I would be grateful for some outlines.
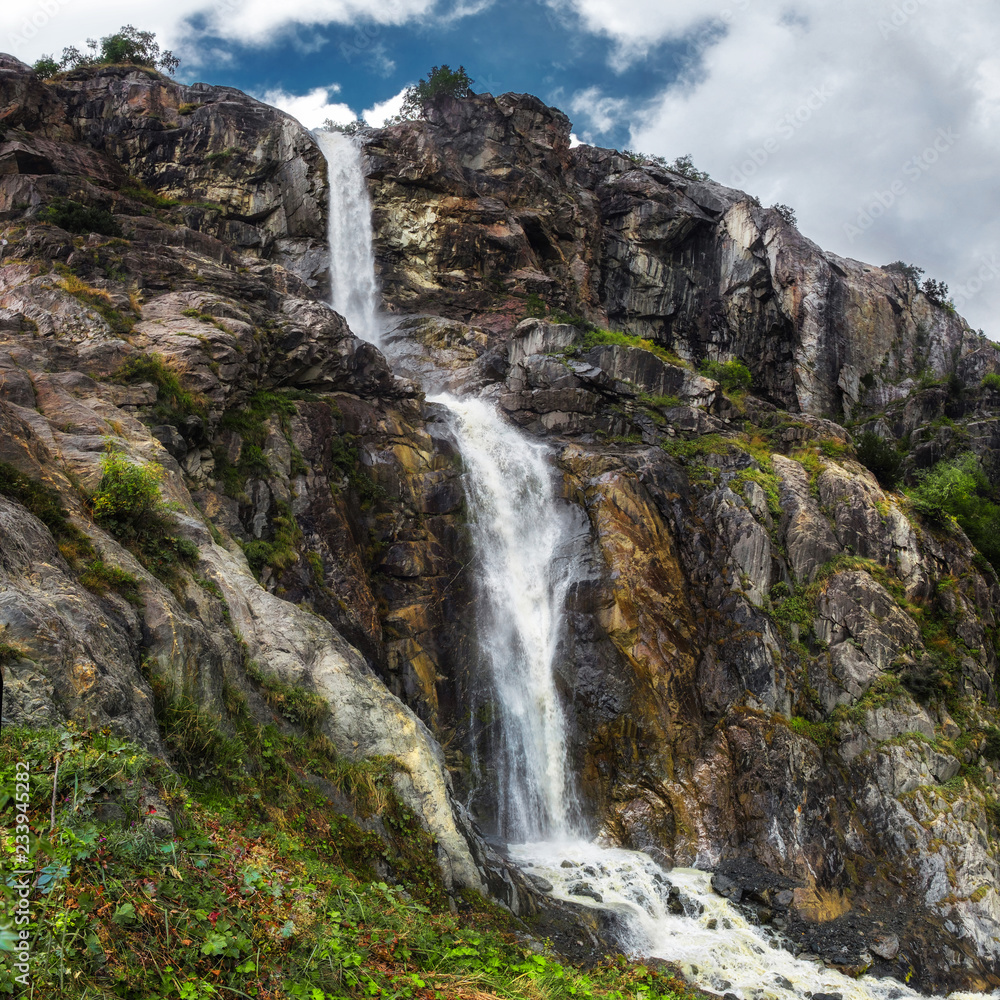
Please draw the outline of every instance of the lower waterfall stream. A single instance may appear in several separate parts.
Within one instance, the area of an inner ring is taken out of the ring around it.
[[[491,400],[442,395],[429,398],[447,408],[465,469],[465,486],[477,571],[479,648],[495,702],[498,733],[492,764],[501,772],[497,781],[497,821],[512,860],[535,882],[556,898],[579,905],[614,910],[622,927],[621,948],[635,957],[655,957],[678,963],[693,983],[718,993],[732,993],[744,1000],[786,1000],[823,994],[846,1000],[903,1000],[921,995],[894,979],[852,978],[819,962],[794,955],[790,943],[776,931],[755,924],[735,906],[711,890],[711,873],[690,869],[664,870],[648,855],[587,840],[567,760],[567,727],[555,671],[567,597],[576,572],[567,537],[572,527],[558,497],[551,449],[505,421]],[[330,188],[331,305],[346,317],[357,335],[378,342],[381,330],[370,226],[370,208],[359,150],[346,137],[320,132],[316,137],[327,158]]]

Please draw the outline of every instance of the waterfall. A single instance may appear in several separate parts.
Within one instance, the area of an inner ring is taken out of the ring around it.
[[[555,671],[568,590],[584,569],[570,557],[572,521],[558,500],[550,450],[506,422],[491,402],[445,395],[433,399],[447,407],[464,464],[477,589],[479,645],[496,713],[490,727],[498,780],[498,821],[513,860],[552,891],[554,898],[618,912],[624,928],[621,945],[632,954],[677,961],[693,981],[707,989],[755,1000],[794,1000],[824,992],[848,1000],[917,1000],[919,995],[894,979],[850,978],[817,962],[795,957],[779,933],[756,924],[711,890],[709,873],[678,868],[666,873],[646,854],[587,842],[581,827],[572,778],[568,773],[566,723],[557,688]],[[320,132],[316,137],[329,163],[331,305],[346,318],[355,334],[377,343],[380,330],[368,198],[358,149],[345,136]]]
[[[478,646],[491,687],[493,765],[497,770],[499,832],[511,843],[565,837],[573,832],[577,809],[567,770],[566,724],[556,685],[555,662],[562,633],[566,594],[579,571],[567,554],[570,521],[557,504],[549,448],[531,439],[502,419],[494,405],[477,398],[433,397],[453,414],[453,428],[465,467],[465,484],[476,569]]]
[[[381,338],[379,310],[380,297],[375,272],[372,242],[371,207],[359,149],[349,137],[337,132],[319,130],[314,136],[327,161],[329,199],[327,236],[330,258],[330,304],[334,310],[344,316],[355,335],[378,346]]]

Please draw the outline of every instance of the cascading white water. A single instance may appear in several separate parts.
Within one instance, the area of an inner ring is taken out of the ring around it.
[[[579,904],[616,910],[627,928],[621,944],[633,954],[678,961],[693,981],[706,989],[734,993],[749,1000],[793,1000],[816,993],[838,993],[846,1000],[908,1000],[919,995],[893,979],[851,979],[821,964],[793,957],[774,933],[751,923],[731,904],[711,891],[709,873],[678,869],[666,873],[644,853],[600,846],[578,838],[577,806],[567,765],[566,724],[556,686],[555,667],[567,591],[582,570],[567,557],[570,521],[558,504],[548,449],[505,422],[490,402],[442,395],[435,400],[449,408],[464,463],[480,598],[479,639],[493,687],[498,718],[499,820],[514,859],[526,872],[550,883],[552,895]],[[316,138],[329,164],[330,208],[331,303],[358,336],[378,344],[380,328],[368,197],[358,149],[343,135],[319,132]],[[683,915],[669,912],[667,892],[672,884],[687,897]]]
[[[349,137],[337,132],[320,130],[313,134],[328,163],[329,206],[328,211],[328,243],[330,258],[330,304],[334,310],[344,316],[355,335],[376,345],[380,343],[381,328],[379,309],[380,299],[374,264],[371,219],[371,206],[361,160],[360,150]]]
[[[495,406],[477,398],[458,399],[445,395],[433,398],[451,410],[455,435],[464,461],[466,488],[477,573],[479,647],[494,695],[498,782],[498,825],[505,839],[516,842],[568,835],[573,827],[577,808],[566,766],[566,725],[556,686],[555,665],[567,592],[577,574],[566,544],[571,525],[554,500],[553,472],[546,446],[531,440],[500,417]]]
[[[678,963],[687,976],[702,987],[721,994],[731,992],[748,1000],[797,1000],[817,994],[834,994],[848,1000],[916,1000],[921,995],[894,979],[852,978],[817,961],[795,957],[775,932],[755,924],[727,900],[711,891],[711,874],[699,870],[675,868],[666,873],[644,853],[581,842],[543,843],[512,846],[511,855],[527,873],[552,883],[552,896],[582,905],[607,909],[620,914],[627,929],[623,945],[636,956],[663,958]],[[670,887],[680,891],[681,913],[669,912]],[[950,1000],[976,996],[955,993]]]

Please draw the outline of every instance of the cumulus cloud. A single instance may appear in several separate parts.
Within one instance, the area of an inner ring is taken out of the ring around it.
[[[627,112],[629,103],[626,99],[601,96],[599,88],[595,86],[577,92],[571,97],[569,107],[578,125],[582,121],[591,127],[580,130],[584,141],[591,142],[595,133],[599,134],[607,131],[620,122]]]
[[[324,26],[363,23],[367,25],[397,25],[428,16],[436,5],[436,0],[300,0],[289,3],[276,3],[272,0],[173,0],[170,4],[150,5],[142,9],[141,27],[156,32],[160,42],[179,51],[197,65],[197,48],[192,43],[191,19],[198,18],[215,37],[263,46],[289,34],[307,47],[314,43],[307,32]],[[86,37],[106,35],[137,19],[136,4],[130,0],[8,0],[0,5],[0,48],[30,62],[45,52],[58,54],[64,46],[79,45]],[[462,12],[446,9],[439,15],[445,18],[462,16]]]
[[[732,17],[733,9],[744,8],[753,2],[763,4],[768,0],[731,0],[728,7],[724,0],[684,0],[680,2],[667,2],[656,0],[546,0],[549,7],[560,13],[572,12],[579,17],[587,30],[608,36],[616,41],[619,49],[615,57],[643,55],[662,40],[688,35],[699,30],[721,25]]]
[[[995,60],[1000,31],[993,0],[971,0],[959,6],[936,0],[840,0],[800,0],[779,6],[756,0],[671,5],[635,0],[627,5],[605,0],[571,0],[589,28],[613,38],[636,62],[654,45],[708,24],[691,69],[652,101],[615,114],[630,119],[632,148],[668,157],[691,152],[695,164],[720,181],[757,195],[767,204],[780,201],[796,208],[801,230],[827,249],[878,264],[901,258],[948,282],[957,304],[970,321],[1000,340],[1000,234],[997,229],[1000,177],[995,168],[1000,148],[1000,71]],[[585,118],[587,104],[600,108],[601,95],[586,90],[579,101]]]
[[[364,110],[362,117],[370,124],[374,126],[381,126],[385,120],[399,114],[401,111],[407,88],[403,88],[400,92],[384,101]]]
[[[294,95],[279,89],[273,89],[254,95],[260,100],[289,113],[306,127],[311,129],[319,127],[328,119],[340,124],[345,124],[354,120],[357,116],[346,104],[333,101],[329,98],[340,90],[339,85],[335,84],[328,87],[317,88],[303,95]]]

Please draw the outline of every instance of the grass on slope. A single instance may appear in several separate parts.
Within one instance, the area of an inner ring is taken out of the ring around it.
[[[567,998],[675,1000],[689,991],[665,973],[617,958],[586,972],[531,950],[508,914],[474,893],[463,893],[454,914],[432,873],[401,860],[389,843],[412,840],[430,858],[430,838],[395,798],[383,763],[347,778],[359,765],[341,761],[316,736],[292,739],[271,726],[226,737],[191,705],[174,699],[169,714],[160,706],[161,725],[175,756],[185,747],[219,755],[219,774],[203,767],[210,757],[192,757],[181,767],[194,775],[183,779],[141,748],[102,731],[5,729],[0,740],[0,850],[6,871],[30,869],[32,936],[30,994],[15,977],[16,887],[0,885],[0,996],[181,999],[232,998],[324,1000],[355,997],[556,1000]],[[302,781],[306,771],[333,779],[346,791],[379,787],[383,798],[359,796],[378,815],[391,837],[387,841],[366,830]],[[27,762],[31,774],[26,855],[16,856],[16,762]],[[176,836],[157,840],[145,822],[152,808],[173,813]],[[243,770],[225,752],[243,754]]]

